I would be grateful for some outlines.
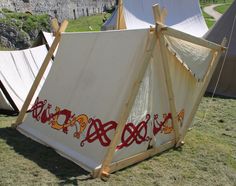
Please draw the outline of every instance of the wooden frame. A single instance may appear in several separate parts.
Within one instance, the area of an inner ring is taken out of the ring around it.
[[[133,103],[138,90],[139,86],[134,84],[133,94],[129,95],[128,103],[124,105],[123,112],[119,124],[112,141],[109,147],[101,167],[93,171],[92,174],[93,177],[99,177],[105,180],[109,175],[111,173],[146,159],[175,146],[179,146],[183,144],[182,140],[186,134],[186,131],[190,124],[197,109],[204,92],[207,86],[211,76],[216,66],[221,54],[226,48],[222,44],[221,46],[203,39],[195,37],[190,35],[173,29],[165,26],[162,22],[166,16],[166,10],[161,10],[158,4],[153,6],[153,13],[155,18],[156,24],[156,29],[150,29],[150,33],[155,31],[156,35],[159,40],[161,48],[161,54],[163,69],[165,76],[165,80],[167,87],[168,97],[169,101],[169,105],[172,115],[175,134],[175,139],[157,148],[153,146],[154,147],[146,151],[120,161],[113,163],[111,163],[119,137],[120,137],[126,121],[130,112],[132,103]],[[196,44],[213,50],[215,55],[212,60],[211,65],[212,69],[207,73],[207,78],[204,79],[205,83],[197,99],[193,109],[189,120],[187,125],[181,135],[179,130],[180,130],[177,119],[177,115],[173,90],[171,80],[168,64],[166,62],[168,58],[169,53],[167,51],[164,39],[165,35],[171,36],[176,38]],[[147,68],[147,63],[144,67],[139,79],[141,80]],[[150,53],[147,57],[147,59],[150,59],[151,55]]]
[[[116,28],[117,30],[126,29],[126,25],[123,12],[123,0],[118,0],[118,12],[116,24]]]
[[[39,84],[48,65],[50,61],[51,60],[55,50],[57,47],[60,41],[61,37],[61,33],[64,32],[67,27],[68,23],[68,21],[64,21],[61,26],[57,33],[55,38],[47,54],[41,67],[29,92],[26,99],[18,116],[16,121],[12,126],[12,127],[16,127],[21,124],[24,119],[26,113],[32,99]]]
[[[93,177],[105,177],[110,173],[110,169],[109,167],[113,157],[118,141],[120,138],[125,125],[132,108],[134,102],[140,86],[140,82],[141,82],[148,66],[148,61],[149,63],[151,56],[152,58],[152,53],[156,42],[155,37],[154,39],[155,35],[153,32],[150,32],[149,38],[146,47],[146,54],[143,59],[143,63],[142,70],[139,74],[138,78],[134,83],[131,89],[131,93],[128,97],[124,106],[123,104],[123,110],[118,123],[119,123],[118,127],[117,127],[113,138],[102,163],[101,169],[94,174]]]
[[[170,73],[167,62],[168,60],[168,55],[169,55],[166,49],[165,44],[164,36],[162,32],[160,32],[159,37],[160,46],[161,52],[161,60],[162,62],[165,79],[166,84],[167,88],[168,97],[170,110],[172,115],[172,120],[174,128],[175,134],[176,143],[178,142],[179,138],[179,128],[176,108],[174,95],[172,85],[170,74]],[[153,13],[155,17],[155,22],[158,22],[158,20],[162,21],[164,19],[159,5],[158,4],[154,4],[156,5],[153,5]],[[158,27],[157,25],[156,28]]]
[[[108,148],[101,166],[92,172],[93,177],[107,178],[109,174],[116,171],[151,157],[172,147],[181,145],[181,143],[191,122],[199,104],[202,96],[214,71],[221,54],[225,49],[224,45],[222,46],[213,43],[181,32],[165,26],[163,24],[166,14],[166,10],[161,10],[158,5],[153,5],[153,12],[156,23],[156,29],[151,28],[149,38],[147,42],[145,55],[142,60],[143,60],[142,69],[132,87],[130,92],[125,101],[125,103],[122,108],[122,112],[114,135]],[[155,47],[158,42],[160,42],[161,58],[166,86],[168,95],[169,105],[171,111],[173,124],[175,133],[175,138],[172,140],[158,147],[152,146],[152,148],[128,158],[112,163],[113,158],[118,142],[121,137],[122,133],[136,97],[142,81]],[[165,42],[165,35],[173,37],[199,45],[211,49],[215,53],[210,65],[211,69],[207,73],[203,86],[194,106],[187,124],[181,134],[177,119],[177,115],[174,95],[168,63],[168,55],[171,55],[167,50]],[[45,59],[33,84],[21,111],[14,126],[21,124],[37,87],[58,44],[61,37],[61,32],[65,30],[68,22],[64,22],[61,27]],[[121,5],[122,1],[120,0],[118,6],[119,12],[118,18],[120,22],[122,13]],[[121,29],[121,24],[119,23],[117,27]]]

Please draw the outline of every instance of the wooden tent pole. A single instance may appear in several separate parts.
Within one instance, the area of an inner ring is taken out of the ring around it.
[[[118,12],[116,24],[116,28],[117,30],[126,29],[126,24],[124,19],[123,4],[123,0],[119,0],[118,3],[118,9],[117,13]]]
[[[155,35],[153,32],[150,32],[149,38],[147,42],[146,50],[146,54],[144,56],[143,61],[143,65],[137,79],[134,83],[131,89],[132,90],[128,96],[127,95],[127,100],[123,106],[119,121],[113,138],[109,146],[101,167],[99,171],[95,174],[94,173],[93,177],[99,177],[103,178],[105,176],[109,175],[110,171],[110,164],[112,161],[117,145],[118,142],[121,137],[123,130],[128,118],[135,100],[137,94],[141,83],[147,68],[153,52],[154,47],[156,42]]]
[[[32,99],[39,84],[48,65],[52,57],[57,46],[60,41],[61,37],[61,33],[64,32],[67,27],[68,23],[69,22],[65,20],[62,24],[47,54],[41,67],[29,92],[21,110],[17,119],[15,123],[15,124],[12,125],[12,127],[16,127],[21,124],[23,120],[29,106]]]
[[[164,36],[161,32],[156,33],[158,34],[160,43],[160,51],[161,60],[163,67],[165,79],[165,81],[167,89],[169,104],[170,109],[172,116],[172,121],[175,133],[175,136],[176,144],[179,140],[179,130],[178,119],[176,109],[175,100],[173,90],[170,73],[168,63],[168,57],[169,53],[167,52],[165,43]],[[156,5],[153,5],[153,13],[155,17],[155,21],[158,22],[158,20],[163,20],[162,17],[160,6],[158,4],[154,4]],[[156,25],[157,30],[159,26],[160,25],[156,24]]]
[[[217,51],[214,51],[215,55],[212,60],[209,70],[207,73],[206,77],[203,83],[204,83],[204,85],[201,90],[196,100],[196,102],[190,114],[190,116],[187,122],[185,123],[187,123],[183,129],[182,128],[182,133],[180,138],[177,144],[177,146],[179,146],[181,145],[184,138],[190,125],[191,125],[192,121],[197,110],[201,100],[204,94],[211,79],[212,75],[214,72],[216,68],[220,58],[225,49],[226,43],[226,38],[224,38],[221,44],[221,45]]]
[[[59,25],[58,21],[55,17],[53,20],[52,18],[51,24],[53,31],[53,35],[56,36],[58,31],[59,31],[60,28]]]
[[[122,0],[118,0],[118,13],[117,11],[118,15],[117,14],[116,28],[118,30],[120,30],[120,26],[121,12]]]
[[[174,37],[191,43],[194,44],[199,45],[204,47],[209,48],[216,51],[223,50],[225,50],[225,47],[214,43],[198,37],[194,36],[191,35],[174,29],[166,26],[162,24],[159,24],[159,26],[163,28],[161,28],[163,34],[166,35]]]

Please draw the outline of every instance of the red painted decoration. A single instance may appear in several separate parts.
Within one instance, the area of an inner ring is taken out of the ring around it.
[[[140,144],[146,141],[149,141],[150,139],[151,138],[147,136],[147,125],[150,119],[150,115],[148,113],[146,116],[146,121],[144,121],[140,122],[137,126],[132,123],[129,123],[125,125],[121,138],[121,144],[117,146],[117,148],[115,149],[119,150],[123,148],[124,147],[128,147],[135,142],[137,143],[135,144]]]
[[[107,135],[109,131],[114,130],[114,132],[117,126],[117,123],[114,121],[110,121],[106,123],[103,124],[100,119],[93,119],[91,117],[89,121],[90,125],[87,131],[86,138],[82,141],[80,145],[83,146],[84,146],[85,141],[89,142],[87,143],[91,143],[97,140],[99,140],[101,144],[101,145],[105,147],[110,145],[111,140]]]

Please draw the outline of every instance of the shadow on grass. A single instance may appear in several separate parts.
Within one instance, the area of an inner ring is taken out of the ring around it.
[[[14,129],[9,127],[5,128],[0,128],[0,138],[5,140],[8,145],[12,147],[15,151],[15,152],[36,163],[43,169],[45,169],[49,171],[57,177],[58,177],[63,184],[70,184],[77,185],[77,181],[76,177],[81,176],[86,176],[86,178],[83,177],[83,178],[79,180],[84,180],[91,179],[91,177],[88,172],[87,172],[72,162],[62,157],[58,154],[51,148],[42,145],[24,136]]]

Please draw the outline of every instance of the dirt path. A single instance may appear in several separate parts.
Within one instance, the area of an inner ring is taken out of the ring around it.
[[[222,16],[222,14],[214,10],[214,8],[218,6],[222,5],[224,4],[212,4],[214,5],[207,6],[203,8],[203,11],[214,18],[215,22],[216,21]]]

